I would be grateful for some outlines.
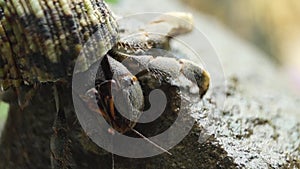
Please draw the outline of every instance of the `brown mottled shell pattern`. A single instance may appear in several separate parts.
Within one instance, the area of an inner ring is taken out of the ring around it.
[[[100,41],[94,43],[101,43],[101,50],[104,54],[113,47],[119,39],[118,34],[118,27],[115,18],[103,0],[0,0],[0,84],[3,89],[7,88],[11,86],[18,87],[21,83],[28,84],[33,84],[37,82],[49,82],[64,78],[72,75],[75,62],[85,42],[97,31]],[[80,60],[83,68],[82,71],[86,70],[99,56],[92,58]],[[94,45],[90,45],[90,51]]]

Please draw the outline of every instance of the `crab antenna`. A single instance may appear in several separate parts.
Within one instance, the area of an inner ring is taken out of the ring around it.
[[[157,148],[170,155],[172,155],[170,152],[160,146],[149,139],[142,134],[136,130],[135,129],[131,129],[131,130],[142,138],[144,139],[151,144]]]
[[[58,113],[60,108],[59,105],[60,100],[58,99],[60,99],[58,95],[59,95],[58,90],[56,85],[53,86],[54,93],[54,97],[56,109],[56,110]]]
[[[114,156],[113,152],[112,154],[111,152],[112,158],[112,169],[115,169],[114,164],[115,166]]]
[[[115,161],[113,152],[111,152],[112,164],[112,169],[115,169]],[[110,139],[112,139],[111,142],[113,142],[113,138]],[[112,144],[112,148],[113,150],[113,146]]]

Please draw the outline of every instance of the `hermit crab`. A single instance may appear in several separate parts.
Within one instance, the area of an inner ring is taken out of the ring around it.
[[[116,45],[103,56],[86,71],[73,75],[73,86],[85,102],[92,103],[91,99],[97,99],[97,105],[90,105],[90,108],[102,115],[109,123],[113,129],[121,133],[124,133],[132,129],[144,109],[145,98],[148,97],[150,91],[159,88],[165,84],[176,85],[176,80],[182,75],[186,80],[191,82],[198,87],[198,94],[201,99],[206,92],[209,85],[209,76],[207,72],[200,67],[190,61],[183,59],[177,59],[171,54],[164,51],[169,49],[169,40],[175,36],[184,33],[189,32],[192,26],[190,25],[181,25],[180,21],[187,24],[191,24],[191,15],[184,13],[167,13],[155,18],[138,31],[130,34],[120,33],[120,38]],[[153,27],[158,27],[158,29],[162,27],[164,34],[156,34],[152,32]],[[174,24],[175,18],[179,20]],[[83,83],[81,79],[85,79]],[[86,79],[94,79],[89,81]]]
[[[202,68],[191,61],[164,56],[161,50],[170,51],[170,40],[175,36],[190,32],[192,28],[192,15],[184,13],[168,13],[155,18],[143,27],[134,32],[119,26],[112,12],[103,0],[27,0],[0,0],[0,85],[3,90],[12,87],[21,95],[20,86],[24,85],[31,86],[33,91],[41,83],[53,83],[55,90],[54,94],[57,101],[57,118],[54,124],[54,135],[51,142],[51,149],[60,144],[65,144],[55,136],[59,132],[66,132],[63,128],[64,116],[63,105],[59,103],[61,89],[58,84],[76,82],[72,84],[74,93],[86,104],[89,109],[102,116],[111,126],[111,133],[117,132],[124,133],[134,128],[143,111],[148,108],[146,102],[150,91],[165,85],[176,85],[176,78],[181,77],[198,88],[197,92],[200,98],[205,94],[208,89],[210,79],[208,73]],[[33,92],[25,94],[25,101],[20,100],[20,107],[25,108],[30,102],[30,96]],[[63,165],[54,150],[52,154],[54,160],[53,165]],[[159,29],[160,34],[152,33]],[[75,64],[80,65],[74,69]],[[89,40],[94,35],[95,39]]]

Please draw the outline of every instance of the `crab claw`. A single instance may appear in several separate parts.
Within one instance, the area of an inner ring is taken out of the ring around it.
[[[137,74],[138,78],[143,82],[146,81],[142,79],[146,79],[147,84],[142,83],[152,89],[160,85],[160,83],[164,81],[171,84],[174,83],[174,85],[187,85],[190,87],[194,86],[198,88],[197,92],[198,92],[201,99],[206,93],[209,87],[210,81],[210,77],[208,73],[204,69],[188,60],[182,59],[178,60],[174,58],[162,57],[156,57],[156,58],[149,56],[133,56],[126,60],[132,62],[147,70],[148,74],[143,73],[146,71],[141,71],[141,73]],[[193,85],[186,82],[188,81],[183,81],[179,84],[175,81],[179,79],[183,74],[184,79],[189,81],[193,83]],[[127,64],[129,70],[135,72],[137,68],[134,67],[133,64]]]
[[[73,82],[77,82],[72,84],[73,90],[81,99],[87,106],[90,110],[96,113],[101,115],[111,126],[115,130],[121,133],[128,131],[135,125],[141,114],[144,106],[144,102],[143,93],[140,85],[136,77],[131,74],[122,64],[114,59],[108,55],[104,55],[102,59],[98,61],[90,67],[87,71],[75,74],[77,75],[73,77]]]
[[[100,83],[96,84],[96,88],[99,94],[97,98],[98,100],[98,106],[103,112],[107,114],[103,117],[111,124],[113,128],[119,132],[123,133],[130,130],[133,127],[140,116],[144,105],[143,93],[140,85],[136,77],[134,76],[119,62],[107,55],[106,55],[101,62],[101,66],[105,75],[106,75],[106,80]]]
[[[202,98],[206,93],[209,88],[210,80],[210,75],[203,69],[199,66],[195,64],[190,61],[184,59],[180,59],[179,62],[181,65],[181,71],[187,79],[198,85],[200,98]]]

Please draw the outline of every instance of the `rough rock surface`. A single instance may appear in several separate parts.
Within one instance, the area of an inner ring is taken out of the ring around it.
[[[226,89],[224,93],[227,97],[224,103],[224,107],[220,106],[215,106],[207,101],[202,109],[207,110],[195,116],[199,119],[199,124],[207,131],[202,134],[213,135],[219,143],[238,166],[249,168],[278,168],[282,167],[295,168],[300,168],[300,127],[299,110],[300,96],[293,91],[286,77],[276,65],[270,61],[267,56],[248,43],[240,39],[213,18],[197,13],[176,0],[172,0],[157,1],[159,0],[146,1],[137,6],[132,5],[139,2],[136,0],[129,0],[125,2],[121,1],[115,8],[119,15],[149,12],[158,12],[181,11],[192,12],[195,19],[195,27],[203,33],[213,45],[217,52],[224,71],[226,82]],[[206,97],[208,101],[215,96],[213,95],[222,91],[216,86],[211,91],[210,95]],[[200,43],[192,35],[184,40],[195,44]],[[203,45],[199,45],[195,50],[204,55],[206,54]]]

